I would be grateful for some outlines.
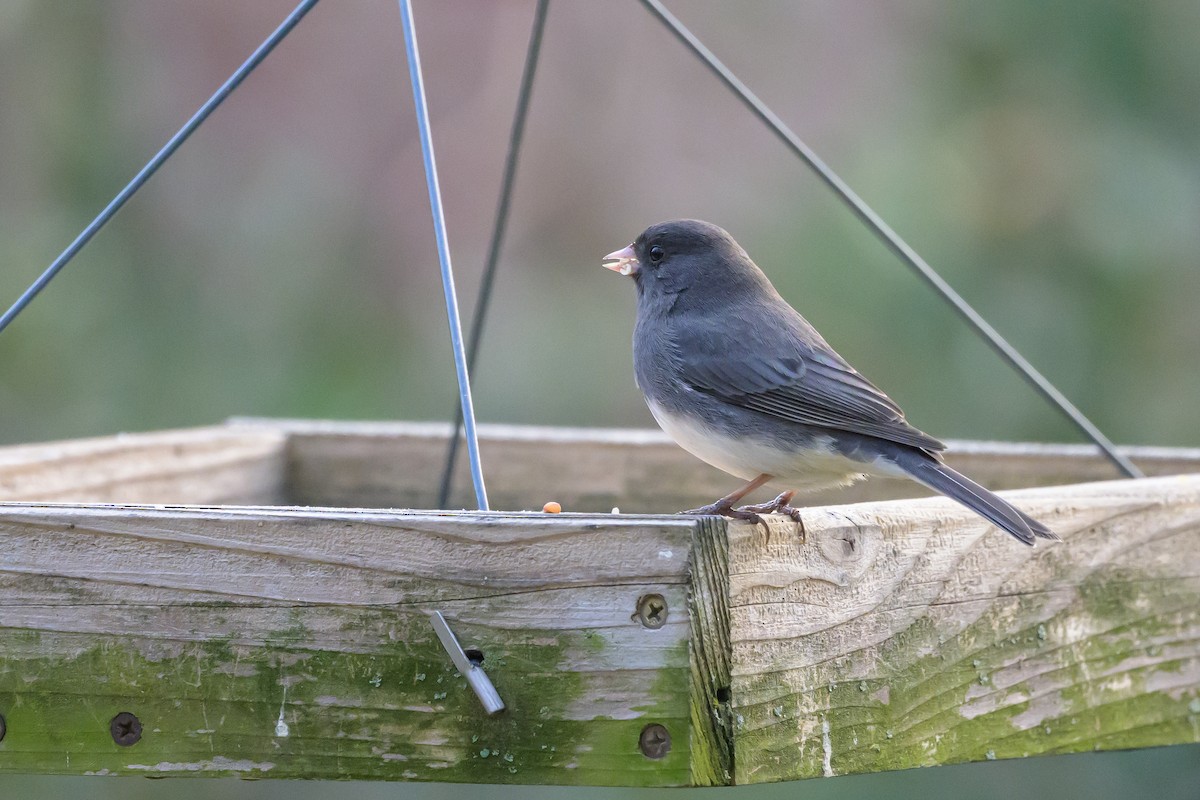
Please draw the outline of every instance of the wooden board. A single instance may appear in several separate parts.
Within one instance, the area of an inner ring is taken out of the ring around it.
[[[481,454],[492,507],[507,510],[540,509],[547,500],[556,500],[570,511],[609,512],[615,506],[627,513],[669,513],[702,505],[732,491],[740,482],[693,457],[656,430],[574,429],[484,424],[479,427]],[[234,419],[231,428],[285,432],[289,438],[286,484],[291,502],[302,505],[419,508],[434,508],[450,426],[436,423],[364,423]],[[951,441],[947,462],[995,490],[1100,480],[1117,477],[1115,469],[1091,447],[1080,445],[1045,445]],[[812,506],[925,496],[929,493],[909,480],[874,478],[847,488],[803,495],[798,501]],[[1121,448],[1150,475],[1200,472],[1200,449],[1156,448]],[[450,508],[474,507],[474,498],[462,453]]]
[[[773,518],[771,533],[740,523],[730,526],[730,596],[736,783],[752,783],[1064,752],[1132,748],[1200,741],[1200,475],[1012,492],[1009,498],[1064,536],[1062,543],[1028,548],[947,500],[935,499],[810,509],[803,514],[803,536],[792,522]]]
[[[378,508],[434,508],[450,426],[436,423],[383,423],[242,419],[226,425],[0,448],[0,500],[201,504],[270,504]],[[658,430],[571,429],[481,424],[483,462],[493,509],[534,510],[553,499],[571,511],[605,513],[616,507],[627,513],[666,513],[702,505],[730,491],[739,482],[684,452]],[[950,442],[949,463],[994,489],[1075,483],[1114,477],[1112,466],[1088,446],[966,442]],[[926,490],[909,481],[876,478],[846,488],[804,495],[798,501],[811,506],[924,496]],[[1200,450],[1169,448],[1121,448],[1151,475],[1200,472]],[[460,459],[451,508],[472,507],[474,500],[464,459]]]
[[[43,501],[222,504],[283,502],[284,491],[284,452],[288,434],[278,429],[214,427],[127,434],[50,443],[0,447],[0,501],[34,500]]]
[[[688,611],[693,539],[711,526],[694,519],[563,516],[440,515],[297,509],[178,509],[0,504],[0,711],[6,733],[0,741],[0,772],[438,780],[451,782],[670,785],[725,782],[730,748],[707,713],[692,714],[694,675],[708,671],[692,661],[692,636],[728,643],[727,617]],[[465,648],[477,649],[508,710],[488,718],[436,639],[427,614],[440,609]],[[664,758],[646,758],[638,743],[647,724],[661,724],[672,742]],[[122,712],[136,717],[142,737],[128,746],[117,745],[110,727]],[[639,597],[661,595],[663,625],[649,628],[637,618]],[[706,584],[723,588],[728,580],[708,569]]]

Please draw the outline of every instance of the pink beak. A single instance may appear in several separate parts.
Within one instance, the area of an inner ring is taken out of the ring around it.
[[[640,269],[640,264],[633,250],[633,243],[626,247],[605,256],[603,266],[622,275],[629,276],[636,274]]]

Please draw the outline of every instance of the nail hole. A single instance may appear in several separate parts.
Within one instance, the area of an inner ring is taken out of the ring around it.
[[[471,648],[473,649],[465,649],[464,653],[468,660],[478,665],[484,662],[484,653],[479,649]]]
[[[725,703],[730,701],[732,695],[730,687],[719,687],[716,691],[715,695],[718,702]]]

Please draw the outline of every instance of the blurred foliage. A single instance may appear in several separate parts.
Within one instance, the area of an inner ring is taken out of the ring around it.
[[[1200,446],[1194,410],[1200,390],[1200,4],[1185,2],[927,0],[734,4],[678,0],[671,7],[958,289],[1117,442]],[[0,339],[0,443],[210,423],[241,414],[357,419],[446,419],[456,398],[432,234],[394,1],[321,4],[287,41]],[[681,216],[704,217],[729,229],[832,344],[906,407],[914,423],[942,437],[1074,441],[1076,432],[1008,370],[635,4],[558,0],[552,6],[502,271],[474,386],[482,420],[566,425],[651,425],[631,376],[632,288],[599,268],[599,258],[657,220]],[[110,0],[5,0],[0,10],[0,297],[6,307],[292,7],[292,0]],[[460,297],[469,313],[486,246],[533,3],[445,0],[416,8]],[[1054,765],[1088,763],[1075,774],[1093,797],[1137,793],[1141,772],[1165,764],[1196,779],[1196,750],[987,767],[838,782],[897,796],[927,776],[990,798],[986,781],[1036,775],[1066,798]]]
[[[1200,293],[1200,5],[1180,2],[887,2],[727,5],[678,2],[681,16],[978,308],[1118,442],[1200,445],[1192,409],[1200,391],[1200,316],[1193,310]],[[349,418],[445,419],[456,400],[428,210],[394,4],[384,0],[322,5],[0,339],[0,441],[28,441],[213,422],[237,414]],[[631,287],[598,268],[598,259],[656,220],[694,215],[725,225],[834,345],[904,405],[915,423],[944,437],[1072,441],[1078,434],[1001,363],[640,8],[575,1],[553,5],[498,290],[474,386],[483,420],[578,425],[650,425],[630,374]],[[254,3],[123,0],[105,4],[9,1],[0,12],[0,293],[8,304],[288,11],[292,0]],[[417,8],[461,301],[469,313],[484,255],[531,10],[530,3],[452,1]]]

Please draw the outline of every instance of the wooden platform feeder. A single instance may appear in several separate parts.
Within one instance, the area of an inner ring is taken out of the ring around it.
[[[661,514],[712,500],[736,484],[651,432],[481,427],[482,450],[494,507],[534,510],[553,499],[571,514],[411,511],[431,505],[449,428],[439,425],[242,421],[206,428],[0,449],[0,772],[368,779],[655,786],[741,784],[979,760],[1200,741],[1200,474],[1200,451],[1130,449],[1151,479],[1095,482],[1113,473],[1089,448],[954,443],[949,462],[996,489],[1027,487],[1008,496],[1064,536],[1063,543],[1026,548],[948,500],[912,498],[914,485],[880,480],[811,500],[801,527],[777,517],[763,526]],[[438,610],[489,675],[508,709],[488,717],[436,638],[428,615]],[[456,504],[471,503],[465,474]]]

